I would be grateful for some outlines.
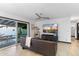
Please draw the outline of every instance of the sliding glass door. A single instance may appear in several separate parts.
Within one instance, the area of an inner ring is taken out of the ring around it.
[[[16,25],[15,27],[16,22],[14,20],[10,20],[5,18],[0,18],[0,48],[8,46],[16,43]]]
[[[27,38],[25,37],[31,35],[29,34],[30,32],[30,24],[27,22],[20,21],[13,19],[2,17],[0,17],[0,48],[4,47],[14,44],[16,44],[18,41],[19,43],[22,38]]]

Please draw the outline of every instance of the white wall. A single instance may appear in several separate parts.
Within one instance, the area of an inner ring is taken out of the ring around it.
[[[36,27],[37,25],[40,29],[40,32],[42,35],[43,31],[43,27],[42,29],[43,24],[55,24],[53,23],[58,24],[58,40],[61,41],[67,42],[71,42],[71,25],[70,18],[61,18],[59,19],[51,19],[42,21],[36,22]]]

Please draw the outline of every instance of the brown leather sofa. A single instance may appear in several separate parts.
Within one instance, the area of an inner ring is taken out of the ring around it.
[[[40,55],[49,56],[55,56],[57,51],[57,42],[49,41],[43,40],[36,38],[32,38],[31,43],[31,47],[29,48],[26,47],[25,44],[25,39],[24,37],[21,41],[21,45],[24,50],[26,48],[36,52],[42,54]]]

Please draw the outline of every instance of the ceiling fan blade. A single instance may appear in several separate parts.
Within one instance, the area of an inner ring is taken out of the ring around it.
[[[34,14],[40,18],[41,16],[37,13]]]
[[[51,19],[48,17],[43,17],[39,15],[41,14],[35,13],[36,17],[37,16],[39,17],[35,19],[37,20],[46,19]]]
[[[51,19],[48,17],[41,17],[45,19]]]
[[[42,19],[40,18],[36,18],[36,20]]]

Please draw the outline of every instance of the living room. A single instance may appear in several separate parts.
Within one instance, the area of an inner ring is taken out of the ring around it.
[[[74,43],[74,41],[72,42],[72,37],[71,37],[71,18],[78,16],[78,10],[79,9],[78,6],[79,6],[79,4],[75,4],[73,3],[73,4],[68,4],[68,3],[67,4],[63,4],[63,3],[56,3],[54,4],[54,3],[46,3],[44,4],[44,3],[38,3],[38,4],[37,3],[30,3],[28,4],[28,3],[12,3],[12,4],[6,4],[4,3],[4,4],[0,4],[0,17],[4,18],[4,20],[7,18],[10,20],[10,19],[13,19],[14,20],[15,19],[16,22],[16,30],[17,30],[17,32],[16,35],[17,37],[16,37],[16,42],[19,35],[17,35],[17,33],[19,33],[20,32],[22,34],[23,33],[24,34],[25,33],[25,35],[24,36],[20,35],[21,42],[19,41],[19,43],[18,42],[15,44],[14,45],[10,45],[11,46],[5,47],[0,49],[0,52],[1,52],[0,55],[9,55],[9,56],[12,56],[13,55],[14,56],[18,55],[18,56],[24,56],[24,55],[27,56],[28,54],[29,56],[33,56],[34,55],[35,56],[45,55],[45,56],[74,56],[74,55],[79,55],[79,53],[77,51],[78,51],[78,46],[79,44],[78,44],[78,40],[76,40],[76,42]],[[31,43],[30,45],[28,45],[29,43],[28,43],[30,39],[29,38],[33,38],[31,39],[32,42]],[[21,28],[20,31],[19,30],[17,30],[18,29],[18,27],[20,27]],[[28,26],[25,26],[25,24],[30,24]],[[27,37],[29,39],[28,42],[27,42]],[[17,24],[20,24],[19,26],[17,26]],[[25,43],[28,47],[25,46]],[[28,44],[26,44],[26,41]],[[11,51],[14,51],[11,53]],[[28,32],[26,33],[26,31]],[[21,43],[21,45],[19,43]],[[74,50],[76,50],[76,52]],[[76,5],[76,8],[75,8]],[[77,38],[77,37],[74,37]],[[73,10],[71,11],[71,10]],[[22,30],[24,30],[22,31]],[[25,30],[27,30],[25,31]],[[29,48],[29,47],[31,47]],[[22,48],[24,48],[22,49]],[[16,52],[17,51],[17,53]],[[67,10],[66,9],[67,9]],[[73,20],[74,21],[74,20]],[[78,23],[78,22],[77,23]],[[19,31],[19,32],[18,31]],[[75,47],[75,48],[74,48]],[[32,51],[33,50],[33,51]],[[74,51],[74,52],[73,51]],[[3,53],[4,52],[4,53]],[[15,53],[14,53],[15,52]],[[26,53],[25,53],[26,52]]]

